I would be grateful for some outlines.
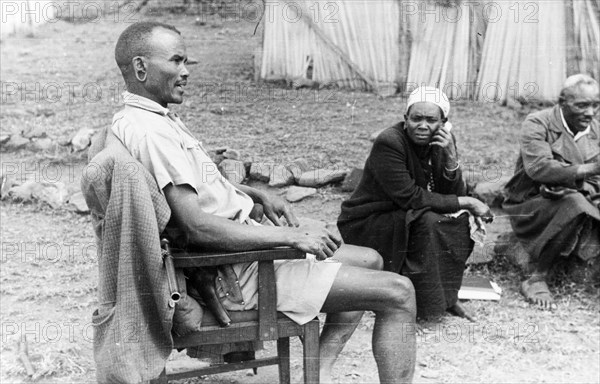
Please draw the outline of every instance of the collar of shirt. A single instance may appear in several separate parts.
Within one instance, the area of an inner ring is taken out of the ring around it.
[[[581,131],[576,134],[573,133],[569,127],[565,119],[561,108],[559,108],[561,118],[563,126],[564,126],[566,131],[572,136],[574,137],[574,141],[578,140],[589,133],[591,129],[591,125],[588,125],[588,126],[585,130]]]
[[[197,140],[185,125],[179,118],[177,114],[162,106],[154,101],[139,95],[124,91],[122,95],[124,102],[124,104],[130,106],[146,110],[150,112],[156,113],[167,118],[174,123],[195,141],[199,144],[203,151],[206,153],[201,141]]]
[[[170,111],[168,108],[163,107],[155,101],[149,99],[142,96],[125,91],[122,95],[125,105],[139,108],[165,116],[167,116]]]

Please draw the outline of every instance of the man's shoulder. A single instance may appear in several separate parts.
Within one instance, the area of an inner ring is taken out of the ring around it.
[[[159,135],[166,133],[170,127],[164,116],[157,113],[134,107],[129,106],[125,106],[113,116],[112,125],[116,135],[118,131],[132,135],[140,139],[144,137],[158,134]]]
[[[549,121],[555,120],[559,112],[559,107],[557,104],[556,106],[533,112],[527,115],[525,122],[544,123],[551,122]]]

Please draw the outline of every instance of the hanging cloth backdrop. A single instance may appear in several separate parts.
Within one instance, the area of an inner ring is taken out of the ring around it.
[[[313,80],[323,84],[334,84],[361,89],[373,89],[380,85],[397,82],[399,60],[398,43],[398,3],[394,1],[355,0],[349,1],[296,0],[292,1],[283,0],[269,3],[265,6],[264,25],[264,38],[261,70],[261,78],[272,80],[284,80],[296,81],[300,79]]]

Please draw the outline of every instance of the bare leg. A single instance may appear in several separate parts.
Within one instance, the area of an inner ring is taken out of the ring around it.
[[[363,311],[354,311],[352,312],[346,312],[328,313],[325,324],[320,337],[320,375],[322,383],[329,383],[332,379],[332,371],[334,364],[346,343],[355,330],[363,314]],[[373,270],[381,270],[383,266],[383,262],[379,254],[372,249],[368,248],[347,245],[343,245],[333,257],[346,266],[352,266],[365,268]]]
[[[342,266],[322,309],[326,313],[347,311],[368,310],[374,311],[376,315],[375,327],[373,333],[373,352],[378,367],[380,382],[397,384],[411,382],[413,378],[416,355],[415,325],[416,309],[414,288],[408,279],[395,273],[370,270],[347,266]]]

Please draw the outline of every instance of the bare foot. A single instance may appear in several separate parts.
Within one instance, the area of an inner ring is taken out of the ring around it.
[[[533,277],[529,279],[522,282],[521,287],[521,292],[530,303],[537,305],[540,309],[549,310],[556,309],[557,307],[551,295],[550,291],[546,282],[538,278],[533,278]]]
[[[456,316],[464,318],[472,322],[476,322],[474,318],[463,308],[461,304],[457,301],[454,305],[447,309],[448,312]]]

